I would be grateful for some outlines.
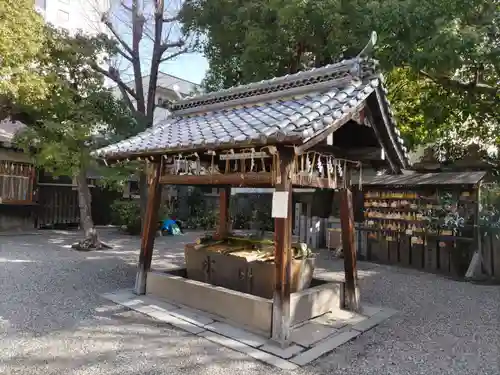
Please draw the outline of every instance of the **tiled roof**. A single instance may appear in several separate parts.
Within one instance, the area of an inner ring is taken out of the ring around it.
[[[375,69],[375,60],[357,58],[336,64],[270,80],[237,87],[215,93],[211,93],[184,99],[175,103],[171,107],[172,114],[168,119],[153,128],[121,142],[96,150],[95,156],[112,159],[117,159],[155,153],[201,148],[219,147],[225,144],[232,145],[291,140],[296,141],[305,141],[348,116],[353,115],[360,110],[368,96],[378,90],[381,84],[381,80]],[[397,139],[398,135],[394,132],[393,137]],[[390,127],[395,128],[391,122]]]
[[[234,87],[220,91],[185,98],[172,104],[171,109],[176,111],[221,103],[225,103],[243,99],[252,100],[270,94],[276,93],[280,96],[289,91],[302,91],[321,87],[326,88],[331,88],[337,86],[340,82],[340,86],[353,78],[361,79],[374,76],[376,72],[376,61],[371,59],[354,58],[356,59],[346,60],[336,64],[332,64],[322,67],[300,72],[293,74]]]
[[[24,124],[18,121],[12,121],[8,118],[0,121],[0,143],[5,143],[10,144],[17,133],[21,130],[25,128]]]

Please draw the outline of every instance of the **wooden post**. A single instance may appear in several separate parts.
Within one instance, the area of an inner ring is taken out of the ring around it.
[[[272,339],[280,344],[284,347],[289,344],[290,328],[290,290],[291,268],[292,255],[291,250],[292,228],[292,186],[290,173],[292,168],[293,156],[292,150],[288,149],[280,149],[280,170],[281,182],[275,186],[275,191],[280,192],[288,192],[288,211],[286,218],[275,218],[275,288],[273,298]]]
[[[155,237],[157,231],[159,206],[161,202],[161,186],[159,182],[161,171],[161,161],[153,162],[152,171],[149,179],[148,198],[145,215],[143,219],[143,226],[138,269],[136,277],[135,290],[135,294],[142,295],[146,293],[146,276],[151,267],[152,257]]]
[[[346,184],[341,193],[340,218],[342,234],[342,242],[344,259],[345,281],[345,292],[344,296],[345,302],[345,308],[352,311],[359,311],[360,309],[359,292],[357,284],[356,250],[355,245],[354,220],[352,194],[350,184],[350,172],[346,171],[345,176],[346,180]]]
[[[30,188],[29,195],[30,193],[29,201],[33,203],[34,193],[34,191],[36,187],[36,173],[35,166],[33,165],[31,166],[30,175]]]
[[[219,220],[217,233],[220,238],[224,238],[230,231],[230,224],[229,222],[230,218],[229,207],[231,192],[231,187],[225,187],[220,189],[219,198]]]
[[[479,182],[476,187],[475,198],[474,223],[474,242],[476,243],[477,247],[473,254],[473,255],[465,276],[468,279],[473,279],[477,276],[484,275],[484,274],[488,275],[489,273],[486,269],[484,262],[484,255],[482,249],[482,239],[480,223],[480,202],[481,196],[480,194],[481,182]]]

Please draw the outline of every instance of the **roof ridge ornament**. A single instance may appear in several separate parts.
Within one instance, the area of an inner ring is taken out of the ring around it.
[[[360,58],[365,58],[369,57],[372,53],[377,42],[378,38],[376,31],[372,31],[368,42],[366,45],[360,52],[357,56],[358,60]]]
[[[376,44],[377,40],[377,33],[374,31],[372,31],[368,42],[362,50],[358,54],[353,60],[354,64],[350,72],[352,74],[354,87],[359,87],[362,83],[363,68],[362,64],[368,62],[366,61],[371,60],[371,55]],[[375,64],[377,63],[373,61]]]

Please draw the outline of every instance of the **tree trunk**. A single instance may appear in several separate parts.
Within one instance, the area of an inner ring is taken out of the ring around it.
[[[80,213],[80,223],[84,233],[84,238],[83,240],[72,245],[74,249],[82,251],[89,251],[95,249],[110,248],[110,246],[105,244],[100,241],[97,231],[95,229],[91,213],[91,196],[88,184],[86,169],[82,168],[76,176],[76,180],[78,192],[78,197]]]

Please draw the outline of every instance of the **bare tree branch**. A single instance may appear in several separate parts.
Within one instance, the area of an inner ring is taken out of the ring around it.
[[[131,111],[134,115],[136,111],[136,110],[134,105],[130,98],[130,97],[127,91],[122,86],[118,85],[120,91],[123,99],[125,102],[127,106]]]
[[[111,32],[122,47],[124,48],[126,52],[130,54],[130,56],[125,56],[128,60],[132,60],[134,57],[134,53],[132,49],[120,36],[109,19],[107,13],[102,14],[102,21]]]
[[[180,15],[176,15],[175,17],[167,18],[163,18],[163,22],[165,23],[169,23],[179,21],[180,19]]]
[[[145,100],[144,95],[143,83],[140,56],[140,42],[143,36],[145,18],[143,14],[143,9],[140,9],[140,5],[138,0],[132,0],[132,48],[134,60],[133,65],[135,88],[138,96],[137,103],[137,110],[142,113],[146,114]]]
[[[154,31],[153,50],[150,71],[149,84],[147,96],[147,107],[146,116],[148,120],[152,122],[155,108],[155,100],[159,66],[162,56],[166,49],[163,47],[162,40],[164,13],[164,0],[156,0],[155,4],[154,21]]]
[[[138,96],[134,89],[133,89],[125,84],[121,79],[116,69],[110,68],[110,70],[109,71],[102,68],[95,63],[92,63],[91,66],[94,70],[100,73],[109,78],[118,85],[119,88],[127,93],[133,98],[138,101]]]
[[[160,61],[160,63],[162,63],[173,59],[183,54],[188,52],[188,48],[184,48],[184,49],[178,51],[174,53],[162,58]]]
[[[178,13],[171,13],[167,12],[165,0],[154,0],[152,13],[148,7],[144,9],[144,2],[140,0],[119,0],[120,7],[123,8],[122,15],[128,19],[120,21],[131,26],[131,34],[125,34],[111,23],[111,17],[106,12],[101,19],[117,41],[116,53],[130,63],[133,73],[134,84],[129,86],[124,84],[120,74],[111,70],[97,69],[103,74],[113,80],[118,86],[129,107],[137,113],[142,113],[147,124],[151,125],[156,104],[156,95],[159,73],[159,67],[162,62],[171,60],[188,51],[187,41],[182,38],[170,38],[172,29],[177,27],[180,17]],[[149,77],[149,82],[144,82],[140,52],[140,44],[144,37],[151,39],[153,45],[152,50]]]
[[[160,50],[162,54],[170,48],[180,48],[184,46],[185,45],[185,41],[181,39],[177,40],[179,41],[173,42],[165,42],[160,45]]]
[[[128,5],[126,5],[124,0],[122,0],[120,3],[121,6],[126,10],[130,12],[132,12],[132,8],[127,6]]]
[[[116,48],[115,52],[122,56],[123,57],[130,62],[133,62],[133,58],[119,48]]]

